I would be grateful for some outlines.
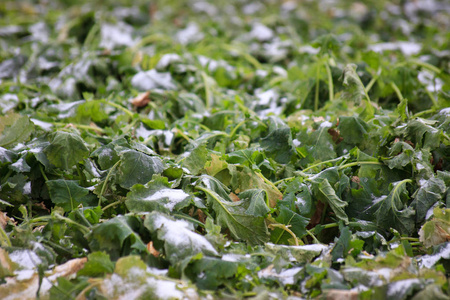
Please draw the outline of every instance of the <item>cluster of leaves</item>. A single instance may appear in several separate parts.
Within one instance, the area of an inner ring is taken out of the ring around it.
[[[46,2],[6,1],[0,5],[0,292],[10,298],[98,299],[128,297],[148,299],[281,298],[297,299],[314,297],[377,299],[447,299],[450,294],[450,95],[448,11],[445,0],[423,8],[423,2],[381,1],[371,4],[341,0],[331,7],[319,1],[302,2],[290,1],[168,1],[123,1],[116,7],[107,1],[98,4],[51,0]]]

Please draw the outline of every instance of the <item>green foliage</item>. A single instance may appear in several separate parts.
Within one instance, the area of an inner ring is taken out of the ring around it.
[[[10,148],[21,142],[25,142],[29,138],[33,131],[34,127],[30,120],[27,116],[22,116],[16,113],[11,113],[7,115],[0,117],[0,147],[5,147]]]
[[[71,168],[89,155],[89,151],[85,144],[83,140],[78,134],[70,132],[59,131],[53,134],[50,144],[43,150],[50,162],[57,167],[66,170]]]
[[[408,1],[333,1],[325,5],[320,1],[150,1],[80,1],[54,0],[25,2],[6,0],[0,7],[0,295],[19,299],[204,299],[296,298],[363,299],[447,299],[449,294],[450,252],[450,76],[448,72],[448,13],[443,0],[424,5],[421,0],[411,6]]]

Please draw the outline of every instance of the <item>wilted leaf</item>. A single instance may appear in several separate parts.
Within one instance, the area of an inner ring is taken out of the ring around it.
[[[132,105],[138,108],[145,107],[150,101],[150,97],[149,99],[150,92],[148,91],[140,94],[136,97],[131,100]]]
[[[450,241],[450,209],[443,209],[436,207],[433,211],[434,215],[433,219],[425,223],[419,231],[420,241],[427,247],[438,245],[442,243]]]

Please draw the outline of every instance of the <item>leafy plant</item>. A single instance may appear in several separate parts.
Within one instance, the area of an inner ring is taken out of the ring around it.
[[[331,4],[320,1],[142,1],[62,1],[5,1],[0,6],[0,295],[20,299],[111,299],[128,297],[149,299],[274,298],[449,299],[450,247],[450,75],[448,71],[448,4],[444,1],[335,1]]]

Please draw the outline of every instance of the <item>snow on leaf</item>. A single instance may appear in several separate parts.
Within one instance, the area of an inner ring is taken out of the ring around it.
[[[160,240],[164,241],[164,250],[168,260],[174,264],[180,263],[185,258],[201,253],[214,256],[219,254],[206,238],[196,233],[192,229],[191,224],[183,220],[175,220],[170,217],[158,212],[153,212],[147,216],[144,224],[152,233],[156,233]]]
[[[166,177],[162,177],[157,175],[154,175],[151,181],[144,185],[137,184],[133,186],[127,195],[127,199],[125,203],[130,211],[137,212],[141,212],[157,210],[166,211],[172,211],[175,209],[179,209],[188,205],[191,198],[192,197],[181,189],[171,189]]]

